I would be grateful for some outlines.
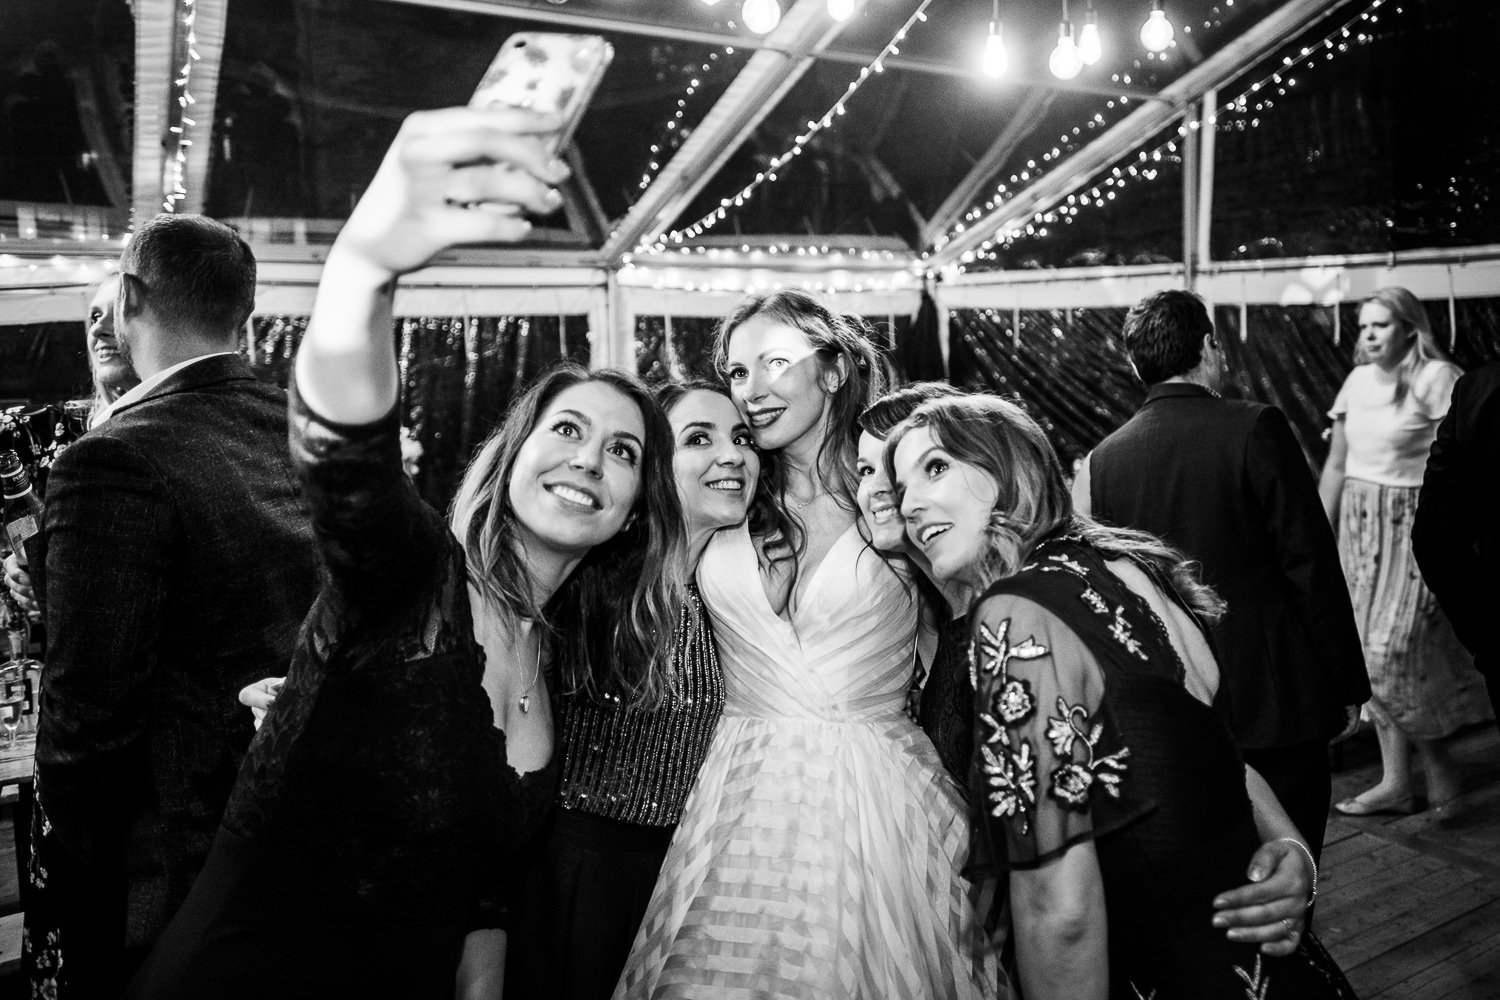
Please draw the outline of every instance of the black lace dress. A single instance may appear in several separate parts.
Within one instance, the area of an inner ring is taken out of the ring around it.
[[[969,625],[968,615],[951,619],[940,626],[932,665],[922,686],[916,721],[932,741],[945,767],[967,797],[969,763],[972,757],[974,726],[974,694],[968,663]]]
[[[303,628],[283,690],[249,750],[205,870],[128,994],[141,997],[451,997],[464,937],[470,930],[505,926],[508,896],[518,877],[514,851],[540,826],[556,795],[557,763],[521,776],[512,769],[482,681],[484,656],[474,639],[462,551],[439,514],[424,503],[401,471],[396,414],[369,426],[335,426],[312,415],[293,393],[291,445],[327,565],[328,579]]]
[[[1313,937],[1305,934],[1295,955],[1265,958],[1255,946],[1231,943],[1211,922],[1215,895],[1244,884],[1249,860],[1259,845],[1239,752],[1219,716],[1184,687],[1185,671],[1160,618],[1108,568],[1098,551],[1071,537],[1043,541],[1021,572],[992,586],[974,609],[972,657],[978,712],[972,792],[976,875],[989,856],[1001,870],[1038,868],[1082,841],[1093,840],[1106,896],[1111,997],[1120,1000],[1318,1000],[1353,996],[1341,973]]]

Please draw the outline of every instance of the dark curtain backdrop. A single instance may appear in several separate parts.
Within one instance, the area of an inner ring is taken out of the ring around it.
[[[1119,333],[1126,309],[1021,310],[1019,337],[1011,311],[955,310],[950,319],[950,379],[958,386],[995,392],[1019,400],[1046,430],[1067,468],[1134,413],[1146,394],[1126,358]],[[1287,414],[1312,466],[1319,469],[1326,456],[1326,412],[1353,363],[1358,305],[1340,305],[1336,338],[1334,308],[1315,306],[1247,306],[1242,320],[1239,305],[1216,306],[1213,316],[1232,376],[1224,394],[1277,405]],[[1450,322],[1448,301],[1425,302],[1438,338],[1466,370],[1500,356],[1500,298],[1456,300],[1456,324]]]
[[[424,449],[416,481],[424,497],[440,508],[447,507],[471,455],[500,421],[511,402],[539,372],[565,356],[587,367],[590,355],[586,315],[526,317],[421,317],[397,319],[394,335],[401,376],[401,420]],[[246,353],[259,376],[284,387],[291,372],[291,365],[308,317],[267,316],[255,318]]]

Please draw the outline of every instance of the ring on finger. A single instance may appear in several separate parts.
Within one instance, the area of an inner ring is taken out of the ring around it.
[[[1296,931],[1292,923],[1289,918],[1281,918],[1280,921],[1284,928],[1287,937],[1291,938],[1296,936]]]

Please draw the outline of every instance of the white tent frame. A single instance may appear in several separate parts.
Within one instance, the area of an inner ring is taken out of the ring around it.
[[[1173,123],[1212,117],[1218,88],[1292,38],[1353,0],[1289,0],[1156,94],[1133,90],[1136,110],[1008,200],[1003,210],[945,239],[1015,146],[1028,134],[1058,91],[1092,88],[1043,78],[1018,81],[1029,89],[1014,119],[921,230],[933,251],[920,257],[895,241],[781,237],[716,242],[711,236],[691,241],[696,251],[630,260],[635,245],[671,224],[797,81],[820,59],[863,64],[869,57],[833,48],[842,25],[825,17],[825,0],[795,0],[778,27],[764,39],[672,29],[509,0],[394,0],[440,8],[518,17],[577,30],[628,32],[755,49],[741,71],[597,251],[529,249],[460,251],[403,280],[396,299],[397,315],[588,315],[594,364],[632,366],[638,316],[722,316],[749,289],[799,284],[826,293],[845,311],[877,316],[915,313],[925,278],[944,276],[932,288],[942,319],[953,309],[1125,307],[1159,287],[1192,287],[1214,303],[1337,305],[1385,283],[1400,283],[1430,301],[1486,296],[1500,287],[1500,247],[1225,264],[1208,258],[1213,179],[1212,129],[1188,131],[1185,147],[1183,263],[1165,266],[959,273],[956,267],[1001,233],[1026,222]],[[168,146],[172,90],[184,49],[179,0],[134,0],[137,60],[133,209],[137,218],[155,213],[169,192]],[[99,279],[119,250],[118,240],[90,246],[66,240],[0,242],[0,321],[13,323],[71,320],[81,315],[87,285]],[[228,0],[194,0],[197,60],[192,71],[198,139],[186,152],[182,211],[201,211]],[[250,234],[261,264],[260,314],[309,313],[324,248],[259,242]],[[886,67],[928,73],[958,73],[961,68],[891,56]],[[801,258],[791,251],[830,245],[850,252]]]

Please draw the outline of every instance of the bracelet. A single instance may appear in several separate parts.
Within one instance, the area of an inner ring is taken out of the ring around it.
[[[1308,846],[1296,838],[1292,837],[1281,837],[1276,840],[1292,843],[1301,850],[1306,857],[1312,869],[1312,882],[1311,889],[1304,908],[1311,907],[1317,898],[1318,870],[1316,862]]]

